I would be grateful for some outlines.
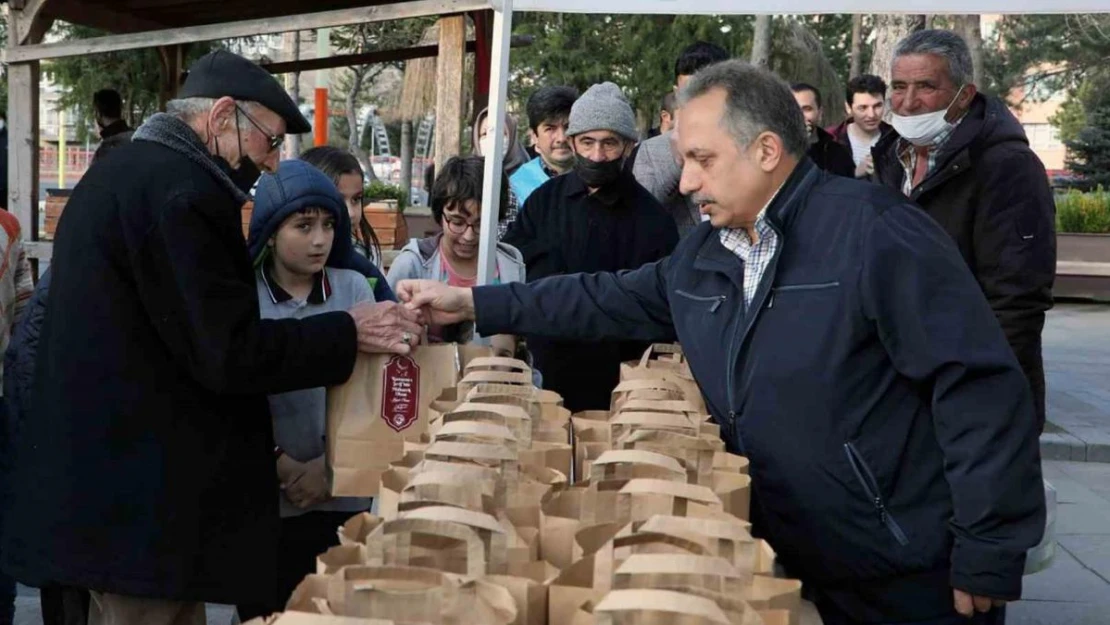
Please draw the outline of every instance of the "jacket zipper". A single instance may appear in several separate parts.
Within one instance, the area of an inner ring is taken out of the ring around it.
[[[743,333],[737,336],[742,324],[736,324],[728,350],[726,364],[729,368],[727,385],[729,408],[729,423],[734,426],[736,417],[736,410],[733,404],[734,398],[734,380],[735,376],[733,370],[739,346],[745,341],[759,315],[760,310],[772,292],[768,285],[757,291],[750,308],[746,306],[744,311],[748,317],[747,323],[743,325]],[[783,233],[772,223],[768,222],[778,238],[778,244],[770,262],[761,277],[761,282],[767,285],[772,284],[778,261],[785,243]],[[730,428],[734,437],[740,439],[734,428]]]
[[[840,281],[833,281],[823,283],[794,285],[786,285],[772,288],[771,292],[768,298],[767,309],[773,308],[775,295],[780,292],[819,290],[836,287],[840,285]]]
[[[675,293],[681,296],[694,301],[705,302],[713,302],[709,310],[709,312],[713,313],[717,311],[727,298],[727,295],[709,296],[701,296],[689,293],[680,289],[676,289]]]
[[[869,499],[873,501],[874,505],[880,516],[880,520],[900,545],[907,546],[909,541],[902,529],[888,513],[881,495],[878,483],[874,475],[862,457],[851,442],[845,442],[844,448],[850,464],[857,478]]]

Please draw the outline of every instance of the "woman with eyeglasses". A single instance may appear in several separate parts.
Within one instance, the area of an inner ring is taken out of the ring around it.
[[[429,194],[429,203],[433,217],[441,229],[440,233],[423,239],[410,241],[394,260],[386,278],[391,287],[406,279],[424,279],[437,280],[453,286],[473,286],[477,284],[484,158],[477,156],[450,158],[437,174]],[[491,345],[498,356],[517,357],[525,356],[524,352],[518,352],[516,337],[505,335],[490,337],[474,337],[472,325],[444,327],[429,326],[430,342],[475,342]],[[495,284],[525,281],[525,266],[521,252],[509,244],[497,243]],[[500,212],[504,216],[507,203],[508,187],[502,178]]]

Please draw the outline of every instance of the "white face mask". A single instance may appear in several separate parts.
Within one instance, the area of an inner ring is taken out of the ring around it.
[[[0,119],[0,130],[3,130],[6,126],[6,124],[4,120]]]
[[[937,137],[950,129],[955,125],[945,120],[948,112],[962,94],[963,88],[962,86],[946,109],[913,116],[903,116],[892,113],[891,124],[901,137],[918,147],[925,147],[933,145]]]

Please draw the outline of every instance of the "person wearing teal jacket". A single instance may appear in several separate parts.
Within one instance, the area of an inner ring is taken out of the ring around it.
[[[529,98],[526,108],[529,121],[531,139],[538,156],[517,169],[510,177],[509,183],[519,205],[523,206],[529,195],[550,178],[568,172],[573,166],[575,157],[566,134],[571,108],[579,94],[575,88],[564,86],[549,86],[540,89]]]

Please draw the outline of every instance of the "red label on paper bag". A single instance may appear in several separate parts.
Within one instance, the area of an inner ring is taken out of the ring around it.
[[[394,355],[383,368],[382,401],[382,418],[395,432],[402,432],[418,420],[418,411],[420,368],[409,356]]]

